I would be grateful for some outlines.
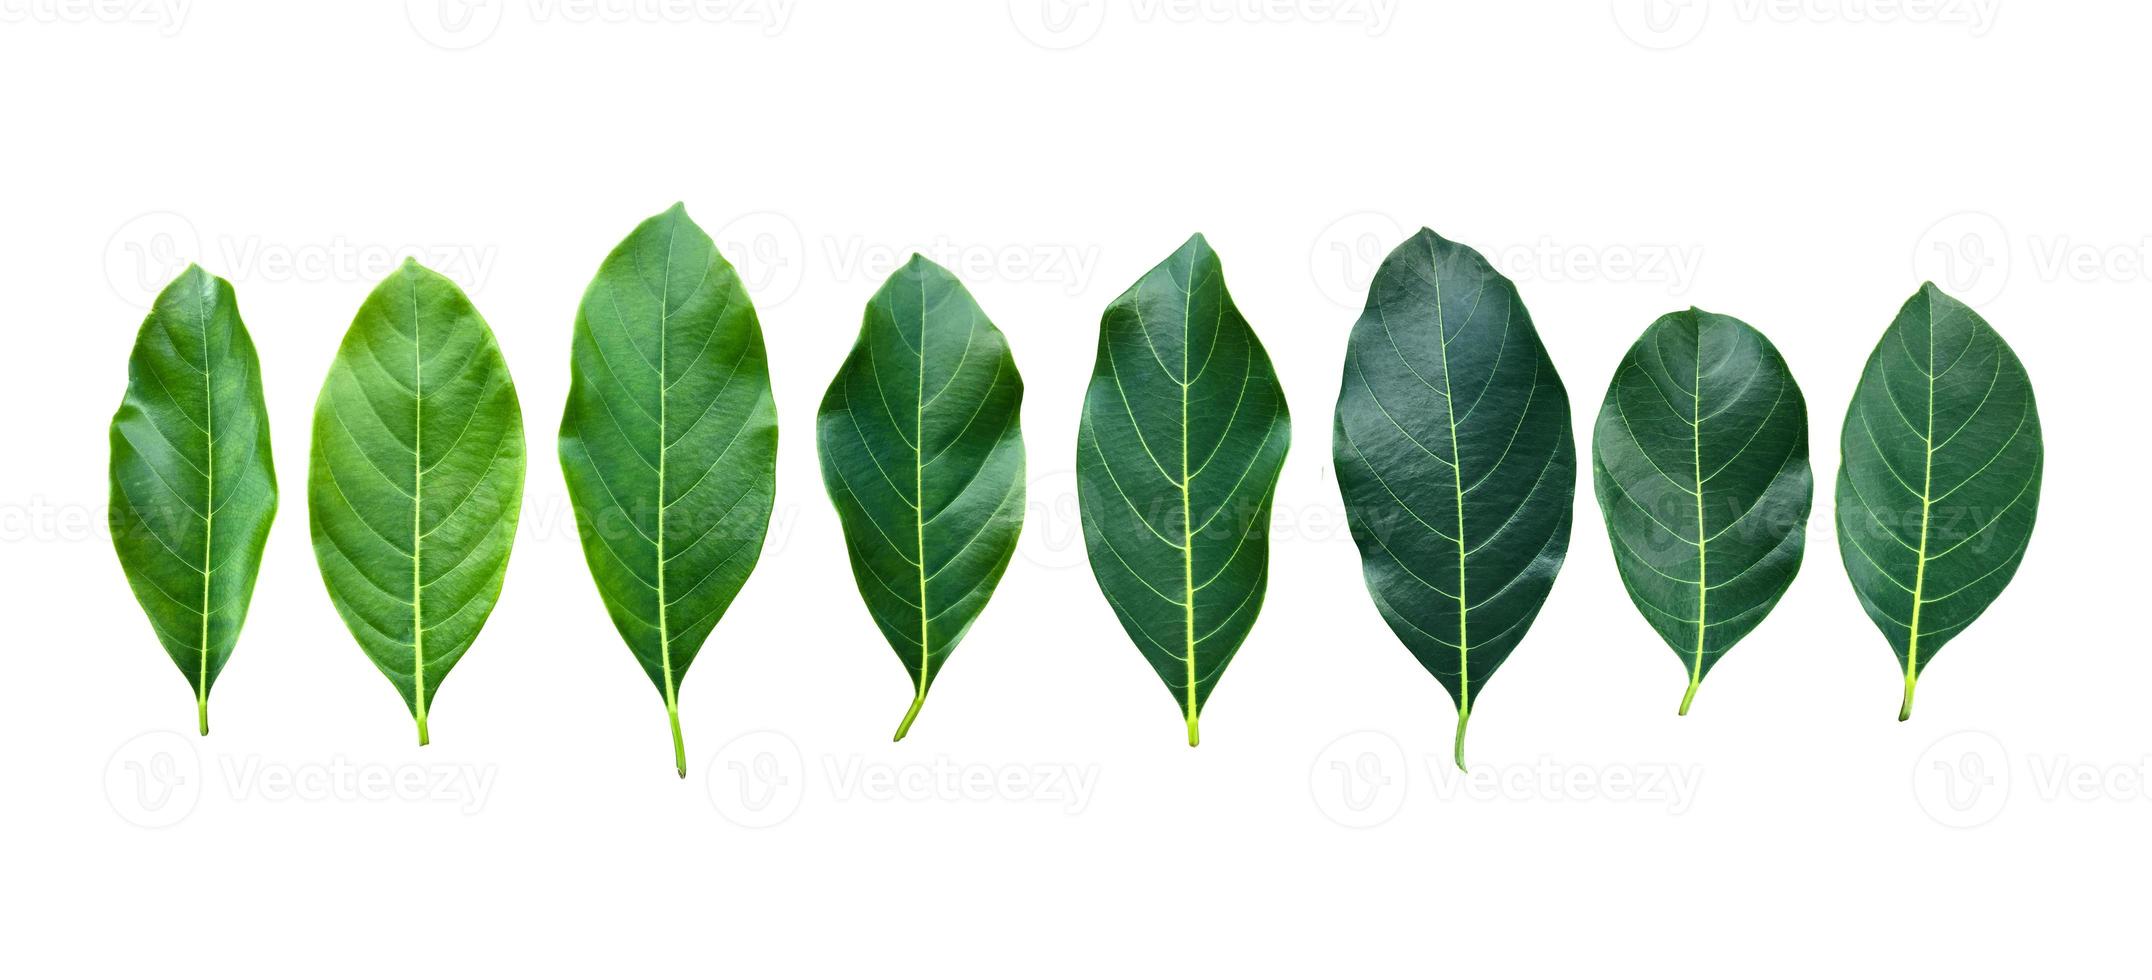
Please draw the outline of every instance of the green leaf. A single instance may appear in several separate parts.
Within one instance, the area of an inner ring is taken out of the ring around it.
[[[855,580],[871,615],[910,673],[916,694],[894,737],[901,741],[914,721],[937,673],[986,604],[1014,554],[1025,510],[1025,454],[1018,415],[1024,387],[1003,336],[953,274],[916,254],[870,300],[858,339],[821,402],[817,430],[824,482],[842,521]]]
[[[678,690],[684,674],[758,562],[773,503],[777,427],[763,336],[741,279],[679,204],[639,225],[605,260],[584,295],[574,328],[571,386],[559,438],[559,450],[589,567],[616,628],[663,698],[671,728],[677,772],[684,778],[687,767],[678,711]]]
[[[1574,494],[1575,460],[1567,394],[1512,283],[1478,253],[1423,229],[1392,252],[1376,271],[1365,312],[1352,330],[1335,422],[1334,449],[1338,478],[1370,593],[1394,633],[1450,694],[1458,710],[1454,753],[1461,770],[1466,724],[1482,688],[1521,640],[1541,607],[1566,556]]]
[[[1594,481],[1620,574],[1634,605],[1683,661],[1690,679],[1679,712],[1686,715],[1703,678],[1723,655],[1762,621],[1790,585],[1800,566],[1813,493],[1804,398],[1778,351],[1763,335],[1736,318],[1692,309],[1663,316],[1649,327],[1621,361],[1598,416],[1594,441]]]
[[[1219,259],[1198,234],[1109,305],[1102,319],[1097,361],[1084,404],[1076,466],[1083,528],[1093,574],[1128,634],[1171,691],[1185,716],[1190,746],[1197,744],[1199,712],[1260,611],[1267,582],[1269,529],[1273,492],[1290,440],[1290,421],[1284,396],[1266,352],[1226,291]]]
[[[1864,609],[1889,640],[1901,665],[1905,687],[1899,720],[1909,718],[1916,680],[1942,646],[1979,616],[2011,580],[2031,539],[2044,461],[2040,425],[2030,380],[2015,353],[1980,316],[1929,283],[1904,305],[1867,362],[1842,430],[1842,463],[1837,482],[1837,529],[1842,559]]]
[[[402,695],[416,720],[421,746],[429,742],[428,713],[439,685],[475,639],[499,596],[518,521],[525,466],[522,420],[515,389],[492,332],[462,291],[448,279],[408,259],[366,298],[345,335],[316,404],[309,483],[309,508],[314,549],[330,596],[360,646]]]
[[[191,265],[160,293],[141,327],[130,359],[128,391],[111,424],[109,521],[120,563],[158,638],[195,690],[200,733],[208,734],[207,698],[234,648],[248,608],[278,498],[258,359],[229,283]]]

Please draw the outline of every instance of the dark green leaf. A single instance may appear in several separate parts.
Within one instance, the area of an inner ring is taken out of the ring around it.
[[[1804,399],[1784,361],[1768,339],[1739,319],[1693,309],[1664,316],[1649,327],[1620,363],[1599,414],[1594,441],[1594,480],[1621,578],[1635,606],[1681,658],[1690,678],[1679,712],[1686,714],[1702,680],[1719,659],[1763,620],[1794,579],[1801,561],[1813,490]]]
[[[2043,460],[2040,425],[2030,380],[2014,352],[1980,316],[1930,283],[1905,304],[1868,360],[1843,428],[1836,502],[1840,553],[1863,607],[1889,640],[1901,665],[1905,690],[1899,719],[1909,718],[1916,680],[1942,646],[1980,615],[2011,580],[2029,543],[2037,508]]]
[[[491,331],[458,286],[409,259],[368,295],[345,336],[316,405],[308,499],[314,550],[330,595],[361,647],[403,696],[418,725],[420,745],[429,741],[428,713],[440,683],[474,641],[499,596],[518,521],[525,466],[522,420],[512,380]]]
[[[842,520],[854,577],[871,615],[912,676],[915,696],[894,737],[902,740],[919,711],[935,676],[987,602],[1013,556],[1025,512],[1025,455],[1018,415],[1024,387],[1004,338],[956,277],[916,254],[869,302],[859,337],[822,401],[817,425],[824,482]]]
[[[207,700],[212,686],[231,655],[247,611],[278,499],[258,360],[229,283],[191,265],[160,294],[140,330],[130,361],[128,391],[110,426],[110,524],[120,562],[162,645],[195,689],[200,733],[208,733]]]
[[[1449,692],[1458,709],[1454,758],[1462,769],[1465,727],[1481,689],[1526,634],[1567,555],[1576,463],[1566,393],[1513,285],[1476,252],[1424,229],[1389,254],[1372,280],[1366,311],[1352,330],[1335,422],[1334,449],[1339,482],[1372,598],[1398,637]]]
[[[1198,234],[1109,305],[1102,319],[1099,351],[1080,426],[1077,469],[1082,522],[1094,575],[1130,637],[1171,690],[1185,717],[1190,745],[1197,744],[1199,712],[1258,615],[1267,583],[1269,529],[1273,492],[1289,444],[1290,422],[1283,394],[1264,348],[1227,294],[1218,257]]]
[[[607,257],[583,297],[574,332],[571,387],[558,444],[589,567],[617,630],[665,700],[678,771],[684,778],[687,768],[678,715],[678,687],[688,667],[758,562],[773,502],[777,428],[763,339],[755,312],[737,275],[706,234],[677,206],[642,223]]]

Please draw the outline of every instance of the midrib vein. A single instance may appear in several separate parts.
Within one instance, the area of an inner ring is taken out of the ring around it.
[[[678,225],[678,218],[670,221],[659,292],[658,346],[659,350],[657,385],[659,396],[657,486],[654,539],[656,572],[655,576],[662,675],[664,679],[664,695],[668,711],[673,716],[676,750],[679,742],[677,719],[677,687],[670,660],[670,635],[666,583],[666,470],[669,439],[667,404],[669,400],[667,360],[670,292],[669,286]]]
[[[1196,625],[1194,608],[1196,587],[1193,576],[1193,537],[1189,467],[1189,391],[1188,350],[1191,338],[1192,303],[1196,271],[1195,252],[1191,249],[1185,285],[1180,344],[1181,374],[1176,380],[1180,390],[1180,472],[1179,489],[1181,501],[1184,586],[1183,596],[1186,681],[1184,706],[1190,745],[1195,747],[1199,742],[1197,695],[1198,678]]]
[[[210,646],[210,621],[213,594],[212,587],[215,498],[215,414],[214,387],[211,374],[213,334],[201,293],[196,292],[197,321],[202,325],[202,370],[205,416],[204,430],[206,487],[204,513],[205,528],[202,565],[202,605],[199,640],[200,654],[197,667],[198,725],[200,735],[208,734],[206,703],[209,684]]]
[[[1925,570],[1932,498],[1935,373],[1934,343],[1935,321],[1933,301],[1930,297],[1927,313],[1927,357],[1922,369],[1926,388],[1926,422],[1923,434],[1924,462],[1919,541],[1916,551],[1916,574],[1911,598],[1904,698],[1901,706],[1900,721],[1908,720],[1919,669],[1919,649],[1921,613],[1924,602]],[[1886,387],[1885,396],[1891,395]]]
[[[918,581],[920,658],[914,709],[926,697],[931,647],[929,638],[930,622],[927,599],[928,577],[925,567],[923,473],[925,460],[924,451],[925,438],[923,419],[925,403],[924,386],[927,363],[926,351],[927,341],[926,278],[922,275],[919,279],[918,333],[914,431],[912,440],[915,466],[914,508],[915,518],[915,569]]]
[[[413,661],[414,702],[421,746],[429,742],[425,688],[422,556],[423,547],[422,504],[424,467],[423,460],[423,350],[416,278],[407,269],[406,279],[410,289],[410,311],[412,324],[414,433],[413,453],[414,459],[412,551]]]
[[[1469,608],[1467,597],[1467,562],[1469,552],[1465,542],[1465,519],[1464,492],[1452,379],[1447,351],[1446,318],[1442,303],[1441,272],[1430,243],[1430,278],[1433,284],[1436,333],[1443,372],[1445,415],[1452,455],[1450,461],[1455,501],[1458,572],[1457,600],[1459,613],[1459,718],[1454,748],[1455,760],[1461,770],[1464,765],[1462,757],[1463,738],[1470,711]]]
[[[1703,341],[1703,324],[1697,322],[1693,341],[1694,367],[1692,374],[1692,450],[1698,563],[1697,600],[1697,636],[1689,688],[1683,699],[1680,713],[1685,715],[1700,683],[1709,620],[1706,612],[1708,595],[1707,548],[1708,536],[1705,527],[1705,508],[1702,493],[1701,450],[1701,349]]]

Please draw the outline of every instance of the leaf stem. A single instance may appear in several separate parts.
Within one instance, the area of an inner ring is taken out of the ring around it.
[[[205,736],[209,734],[209,728],[207,708],[207,692],[199,692],[197,697],[199,734]]]
[[[1188,746],[1193,747],[1199,746],[1198,713],[1191,711],[1186,714],[1186,721],[1188,737]]]
[[[1693,673],[1691,679],[1680,705],[1678,716],[1687,716],[1700,684],[1701,676]]]
[[[1900,722],[1909,720],[1913,704],[1917,672],[1909,668],[1905,674],[1904,694],[1898,718]]]
[[[422,700],[416,714],[419,746],[427,746],[430,742],[427,713]]]
[[[1468,772],[1463,753],[1468,721],[1470,716],[1469,707],[1460,709],[1457,722],[1453,747],[1454,761],[1460,772]]]
[[[908,733],[909,729],[922,708],[925,695],[923,690],[915,696],[895,733],[893,741],[901,741]]]
[[[677,773],[679,778],[686,779],[686,762],[684,744],[676,698],[667,698],[667,710],[673,745]]]

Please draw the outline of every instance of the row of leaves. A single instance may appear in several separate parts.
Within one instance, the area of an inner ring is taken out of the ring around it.
[[[1338,479],[1376,609],[1455,702],[1457,764],[1474,702],[1536,618],[1568,551],[1576,466],[1567,394],[1515,288],[1477,252],[1422,230],[1387,256],[1350,337],[1332,434]],[[603,261],[573,327],[572,383],[557,443],[589,567],[616,628],[663,698],[682,776],[679,683],[758,560],[773,502],[777,426],[761,329],[740,278],[678,205],[642,224]],[[1270,506],[1291,433],[1285,397],[1265,350],[1227,292],[1217,254],[1197,235],[1106,307],[1079,433],[1077,469],[1085,541],[1099,586],[1130,637],[1173,694],[1194,746],[1202,707],[1258,615],[1267,586]],[[499,596],[520,509],[526,459],[521,412],[507,367],[487,323],[453,282],[408,262],[360,306],[315,408],[308,492],[313,544],[327,590],[360,646],[405,698],[424,744],[437,687],[474,640]],[[1003,335],[949,272],[916,256],[871,298],[857,342],[826,392],[817,421],[821,466],[867,610],[910,673],[915,694],[896,736],[908,732],[933,682],[1007,570],[1025,514],[1020,378]],[[1691,309],[1655,321],[1621,360],[1595,423],[1592,473],[1620,574],[1636,607],[1681,659],[1689,678],[1683,714],[1712,666],[1767,615],[1798,572],[1812,496],[1805,400],[1781,356],[1762,334],[1735,318]],[[1929,284],[1905,304],[1870,356],[1844,425],[1836,511],[1842,558],[1860,600],[1901,661],[1907,715],[1919,672],[2002,591],[2022,558],[2037,508],[2043,449],[2030,382],[2015,354],[1978,315]],[[235,647],[278,499],[257,359],[228,283],[192,267],[158,297],[132,352],[128,393],[111,426],[111,524],[122,565],[165,648],[193,686],[205,735],[208,693]]]

